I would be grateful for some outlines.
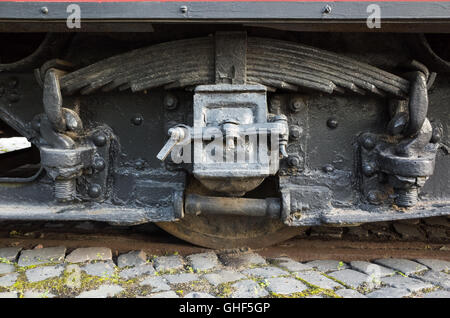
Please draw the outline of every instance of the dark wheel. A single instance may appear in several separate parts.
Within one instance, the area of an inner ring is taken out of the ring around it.
[[[300,233],[298,228],[286,226],[279,220],[263,218],[235,216],[204,216],[186,215],[182,220],[175,222],[156,223],[159,227],[178,238],[200,246],[217,249],[244,247],[259,248],[269,246],[286,240]]]

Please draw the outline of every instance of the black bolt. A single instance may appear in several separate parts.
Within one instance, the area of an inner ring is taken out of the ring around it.
[[[298,140],[301,136],[302,132],[302,128],[296,125],[291,125],[289,128],[289,137],[293,140]]]
[[[295,98],[290,101],[290,105],[289,106],[291,111],[295,113],[299,112],[299,111],[305,107],[305,102],[300,98]]]
[[[42,7],[40,10],[42,14],[48,14],[49,11],[47,7]]]
[[[9,93],[7,96],[8,101],[12,103],[15,103],[19,101],[21,96],[16,93]]]
[[[138,126],[142,124],[143,122],[143,117],[140,115],[136,115],[131,118],[131,120],[132,124]]]
[[[322,12],[325,14],[327,14],[331,13],[332,9],[330,5],[327,5],[323,8]]]
[[[296,155],[292,155],[294,156],[289,156],[288,161],[288,165],[292,167],[296,167],[300,166],[300,165],[302,161],[300,157]]]
[[[99,171],[103,171],[105,168],[105,162],[103,158],[99,157],[98,157],[94,159],[93,166],[95,170]]]
[[[91,184],[89,187],[88,191],[88,195],[92,198],[96,198],[100,196],[102,190],[100,185],[96,184]]]
[[[94,144],[98,147],[101,147],[105,145],[107,140],[106,136],[102,133],[97,133],[97,134],[93,136],[93,140]]]
[[[367,196],[367,200],[372,204],[380,204],[380,195],[379,191],[375,190],[373,190],[369,192]]]
[[[363,137],[362,142],[363,147],[368,150],[372,150],[375,146],[376,144],[374,139],[373,136],[367,135]]]
[[[141,159],[138,159],[135,163],[135,168],[139,170],[143,169],[145,165],[145,161]]]
[[[329,164],[325,164],[327,165],[323,166],[322,170],[327,173],[330,173],[334,171],[334,169],[333,165]]]
[[[171,94],[167,94],[164,99],[164,103],[165,107],[169,110],[173,110],[176,109],[178,102],[177,97]]]
[[[431,143],[438,143],[441,139],[442,138],[441,129],[440,129],[436,127],[434,127],[432,132]]]
[[[184,14],[184,12],[185,14],[188,10],[187,6],[181,6],[180,8],[180,12]]]
[[[373,175],[376,171],[376,168],[374,164],[372,163],[364,163],[362,167],[363,172],[365,176],[369,177]]]
[[[334,129],[338,127],[338,122],[336,118],[329,118],[327,121],[327,126],[332,129]]]

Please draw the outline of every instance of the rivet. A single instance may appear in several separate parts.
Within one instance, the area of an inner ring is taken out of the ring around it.
[[[327,126],[332,129],[334,129],[338,127],[338,122],[336,118],[329,118],[327,121]]]
[[[41,7],[40,12],[43,14],[48,14],[49,11],[47,7]]]
[[[432,132],[431,143],[436,143],[440,142],[441,138],[442,138],[441,129],[440,129],[436,127],[434,127]]]
[[[143,122],[143,117],[140,115],[136,115],[131,118],[131,120],[132,124],[136,126],[138,126],[142,124]]]
[[[187,13],[188,9],[188,7],[186,6],[181,6],[180,8],[180,12],[184,14]]]
[[[322,12],[325,14],[327,14],[331,13],[332,9],[330,5],[327,5],[323,8]]]
[[[94,144],[98,147],[101,147],[105,145],[107,140],[106,136],[102,133],[97,133],[97,134],[93,136],[93,140]]]
[[[101,186],[97,184],[92,184],[91,186],[90,184],[88,191],[88,195],[92,198],[96,198],[100,196],[101,192]]]

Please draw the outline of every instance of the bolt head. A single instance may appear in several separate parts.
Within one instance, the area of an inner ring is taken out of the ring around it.
[[[305,102],[300,98],[295,98],[290,101],[290,105],[289,106],[291,111],[295,113],[299,112],[299,111],[305,107]]]
[[[101,194],[101,186],[97,184],[91,184],[89,187],[88,191],[88,195],[92,198],[98,198]]]
[[[18,102],[20,99],[20,95],[16,93],[9,93],[6,97],[9,102],[14,103]]]
[[[373,136],[367,135],[363,137],[362,142],[363,147],[368,150],[372,150],[375,146],[376,144],[374,139]]]
[[[373,190],[369,192],[367,196],[367,200],[372,204],[380,204],[381,202],[381,197],[380,192],[376,190]]]
[[[299,156],[295,155],[293,156],[289,156],[288,159],[288,165],[292,167],[299,167],[302,162],[301,158]]]
[[[181,6],[180,9],[181,14],[182,13],[186,13],[188,10],[187,6]]]
[[[176,109],[176,108],[178,104],[178,99],[172,94],[167,94],[164,99],[164,104],[167,110],[172,110]]]
[[[332,9],[330,5],[327,5],[323,8],[322,12],[325,14],[327,14],[331,13]]]
[[[40,12],[43,14],[48,14],[49,11],[47,7],[41,7]]]
[[[136,126],[138,126],[142,124],[143,122],[143,117],[140,115],[136,115],[131,118],[131,123]]]
[[[433,128],[432,136],[430,141],[432,142],[430,143],[436,143],[440,142],[440,141],[442,137],[441,129],[434,127],[436,128]]]
[[[139,170],[143,169],[145,165],[145,161],[141,159],[137,159],[139,160],[136,160],[135,164],[135,168]]]
[[[363,172],[365,176],[369,177],[373,175],[374,175],[375,171],[376,173],[376,168],[374,164],[372,163],[364,163],[362,167]]]
[[[302,128],[298,126],[294,125],[291,125],[289,130],[289,137],[293,140],[298,140],[301,136],[302,132]]]
[[[97,133],[97,134],[93,136],[93,140],[94,144],[98,147],[101,147],[105,145],[107,141],[107,140],[106,136],[102,133]]]
[[[99,171],[103,171],[105,168],[105,164],[106,166],[104,159],[100,157],[98,157],[94,159],[93,166],[95,170]]]
[[[332,129],[334,129],[338,127],[338,122],[336,118],[329,118],[327,121],[327,126]]]

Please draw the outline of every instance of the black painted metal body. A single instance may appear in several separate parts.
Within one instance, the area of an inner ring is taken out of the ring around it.
[[[117,33],[113,24],[106,32],[47,35],[63,48],[56,52],[40,49],[43,53],[17,68],[0,63],[0,118],[21,135],[26,137],[40,150],[41,165],[46,171],[35,178],[18,180],[14,186],[0,178],[0,219],[96,220],[122,224],[174,221],[183,218],[184,213],[216,213],[279,217],[289,226],[360,223],[396,219],[416,218],[450,214],[450,118],[448,110],[450,99],[450,74],[436,67],[436,59],[430,62],[411,43],[418,44],[416,35],[393,33],[298,33],[298,28],[309,18],[324,19],[323,4],[309,3],[304,6],[312,15],[292,16],[289,8],[300,4],[286,4],[267,16],[261,11],[244,11],[249,4],[238,4],[241,10],[219,11],[208,17],[196,3],[189,3],[187,13],[173,12],[180,4],[132,3],[129,11],[106,5],[101,17],[105,20],[120,17],[124,22],[131,18],[152,20],[153,33]],[[194,108],[195,86],[214,83],[229,85],[261,85],[266,93],[266,118],[255,122],[259,125],[269,125],[282,117],[290,133],[283,140],[287,158],[282,158],[275,173],[265,175],[252,185],[244,184],[246,176],[230,170],[229,176],[218,174],[214,190],[197,184],[192,165],[157,160],[156,156],[167,140],[167,129],[180,124],[195,127]],[[8,29],[7,19],[62,20],[61,4],[23,4],[24,11],[18,16],[17,3],[0,3],[0,25]],[[399,7],[408,8],[402,19],[404,29],[419,14],[424,14],[423,31],[430,20],[441,19],[445,28],[450,15],[437,10],[433,3],[427,3],[425,11],[412,10],[413,5],[386,6],[393,21],[399,18]],[[227,25],[170,25],[159,22],[162,18],[170,20],[229,19]],[[347,22],[365,23],[361,4],[357,2],[354,16],[345,15]],[[217,187],[244,191],[228,191],[231,196],[240,196],[231,208]],[[143,6],[160,6],[148,17],[136,8]],[[244,25],[234,19],[267,24],[262,27]],[[44,16],[33,11],[46,5],[50,11]],[[335,3],[333,14],[351,4]],[[89,19],[95,19],[99,12],[86,10]],[[275,28],[267,23],[280,20],[284,21]],[[208,5],[227,9],[228,3]]]

